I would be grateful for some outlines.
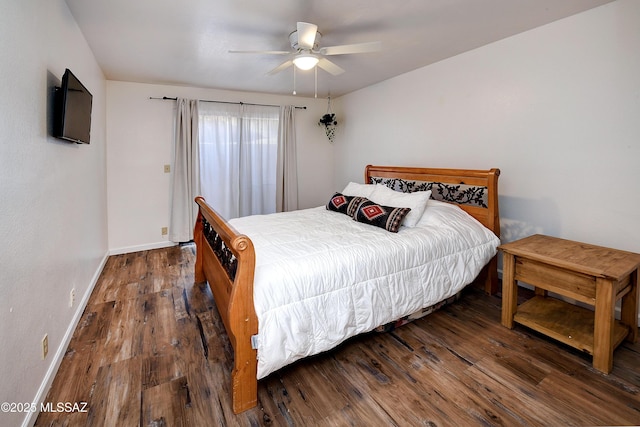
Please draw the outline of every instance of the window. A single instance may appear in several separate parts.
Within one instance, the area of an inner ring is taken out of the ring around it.
[[[212,207],[226,219],[255,214],[264,214],[276,212],[276,173],[278,146],[279,107],[214,103],[200,102],[199,107],[199,133],[201,193]]]

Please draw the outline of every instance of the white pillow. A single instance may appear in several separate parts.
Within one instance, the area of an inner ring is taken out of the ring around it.
[[[343,195],[350,196],[364,197],[369,198],[373,191],[376,186],[375,184],[363,184],[352,182],[350,182],[345,188],[342,192]]]
[[[404,208],[411,208],[411,210],[404,219],[402,225],[408,227],[414,227],[421,218],[425,210],[431,195],[431,190],[423,191],[419,191],[411,193],[404,193],[393,190],[384,185],[375,185],[372,194],[367,198],[380,205]]]
[[[416,226],[427,228],[439,227],[445,224],[450,224],[454,221],[466,221],[470,218],[477,223],[474,219],[457,205],[453,203],[444,202],[430,199],[423,215]]]

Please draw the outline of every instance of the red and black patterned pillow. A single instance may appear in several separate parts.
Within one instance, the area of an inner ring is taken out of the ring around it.
[[[391,232],[397,233],[404,218],[412,210],[409,208],[398,208],[379,205],[369,200],[366,200],[359,204],[353,217],[356,221],[386,229]]]
[[[363,197],[353,196],[347,196],[340,193],[335,193],[330,200],[326,206],[327,209],[330,210],[348,215],[349,216],[353,217],[359,205],[364,202],[369,200]]]

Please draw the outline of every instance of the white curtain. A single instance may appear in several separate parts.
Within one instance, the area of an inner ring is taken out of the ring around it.
[[[296,145],[295,122],[295,106],[280,106],[280,114],[278,140],[277,177],[276,200],[276,209],[278,212],[298,210],[297,160]]]
[[[226,219],[256,214],[272,213],[276,211],[276,165],[278,153],[278,133],[279,111],[278,107],[213,103],[201,103],[199,112],[200,118],[200,151],[201,193],[210,205]]]
[[[177,108],[176,113],[174,149],[174,163],[172,179],[171,207],[169,232],[169,239],[174,242],[184,242],[193,240],[193,232],[198,210],[194,199],[200,192],[199,154],[198,133],[198,101],[178,98],[176,104]]]

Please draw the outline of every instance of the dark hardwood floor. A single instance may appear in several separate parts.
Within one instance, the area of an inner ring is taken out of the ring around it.
[[[521,327],[509,330],[500,325],[500,297],[488,297],[479,288],[467,287],[461,300],[411,324],[385,334],[366,334],[355,338],[328,353],[298,362],[259,382],[259,407],[236,416],[231,411],[229,387],[232,356],[230,346],[207,285],[193,285],[194,246],[189,245],[110,257],[92,295],[45,402],[87,403],[86,412],[47,412],[39,415],[36,426],[222,426],[395,425],[399,426],[628,425],[640,424],[640,344],[624,344],[615,352],[613,373],[605,376],[592,368],[590,357]]]

